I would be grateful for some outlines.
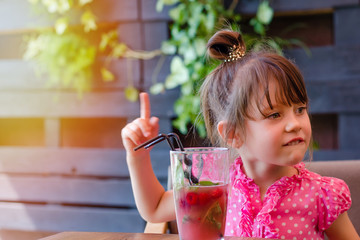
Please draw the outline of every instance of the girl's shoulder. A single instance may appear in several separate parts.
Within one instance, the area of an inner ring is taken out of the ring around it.
[[[338,189],[339,188],[343,190],[341,191],[346,191],[350,192],[348,187],[344,180],[338,178],[327,176],[323,176],[317,173],[311,171],[306,168],[304,163],[301,163],[297,165],[298,171],[299,169],[299,174],[304,181],[315,186],[318,185],[319,188],[322,189],[330,188],[334,189]]]
[[[315,196],[317,200],[318,211],[319,217],[319,229],[323,231],[329,227],[336,219],[339,215],[348,210],[351,206],[351,198],[350,191],[348,186],[344,180],[333,177],[326,176],[322,176],[314,172],[310,171],[304,167],[303,173],[304,175],[302,185],[305,186],[309,186],[307,190],[309,195]]]
[[[333,192],[333,194],[338,194],[342,195],[345,194],[350,196],[350,191],[348,186],[344,180],[338,178],[327,176],[323,176],[317,173],[311,171],[306,168],[304,163],[301,163],[296,166],[299,172],[298,178],[303,182],[302,184],[306,186],[311,186],[309,190],[313,191],[314,190],[329,192]]]

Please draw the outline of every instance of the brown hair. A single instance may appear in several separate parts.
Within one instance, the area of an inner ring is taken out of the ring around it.
[[[200,90],[200,93],[202,102],[201,107],[209,139],[216,144],[223,143],[217,132],[217,124],[224,119],[227,123],[227,130],[240,128],[245,135],[244,124],[245,119],[251,119],[250,106],[252,99],[261,99],[266,98],[270,108],[273,108],[269,93],[269,82],[275,80],[277,83],[276,101],[290,106],[294,103],[299,103],[308,104],[308,98],[303,78],[299,70],[294,63],[273,51],[267,49],[247,52],[242,58],[229,61],[229,55],[236,49],[245,49],[245,45],[240,33],[229,30],[220,30],[211,37],[207,44],[208,54],[210,58],[224,61],[214,69],[206,78]],[[256,106],[260,109],[260,101],[258,101]]]

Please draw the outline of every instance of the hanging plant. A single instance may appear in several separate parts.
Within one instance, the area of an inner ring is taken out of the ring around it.
[[[153,76],[153,84],[150,89],[151,94],[158,94],[169,89],[180,87],[180,97],[175,101],[174,109],[177,117],[172,123],[181,133],[186,134],[190,125],[195,125],[198,133],[201,137],[206,137],[205,124],[199,115],[200,107],[200,99],[198,95],[198,91],[203,79],[217,65],[208,63],[205,58],[206,42],[217,30],[226,26],[241,30],[244,25],[253,27],[253,34],[243,34],[248,49],[256,48],[265,41],[280,53],[283,46],[300,45],[306,49],[303,43],[296,39],[268,38],[266,34],[269,25],[273,18],[273,10],[267,0],[260,1],[256,15],[250,19],[243,19],[234,9],[239,1],[233,0],[227,8],[222,0],[195,1],[191,0],[157,0],[156,9],[161,12],[164,6],[170,7],[169,14],[172,21],[170,25],[170,38],[162,43],[161,49],[150,51],[136,51],[131,49],[124,43],[119,41],[117,28],[101,34],[101,39],[95,43],[89,40],[92,33],[98,31],[97,19],[91,9],[91,3],[95,0],[27,0],[32,4],[50,15],[53,20],[53,27],[40,30],[28,38],[24,59],[35,61],[38,73],[48,75],[48,85],[76,89],[80,97],[86,91],[91,90],[92,80],[94,73],[96,58],[101,57],[105,59],[100,69],[100,73],[104,81],[114,81],[115,77],[108,66],[115,59],[123,58],[130,59],[150,59],[161,55],[158,66],[164,61],[164,54],[173,56],[170,66],[170,73],[163,82],[157,82]],[[128,76],[128,84],[124,91],[126,98],[130,101],[137,101],[139,90],[134,86],[132,78]],[[158,72],[159,66],[153,72]]]
[[[279,37],[273,39],[266,36],[267,29],[273,18],[274,11],[270,6],[267,0],[260,2],[255,16],[250,21],[242,19],[241,15],[233,11],[239,1],[235,0],[231,1],[229,7],[225,8],[224,2],[220,0],[194,1],[189,0],[158,0],[156,7],[158,11],[162,11],[164,6],[170,6],[169,15],[172,21],[170,25],[170,38],[162,43],[162,50],[165,54],[174,55],[170,67],[170,73],[167,77],[164,82],[155,83],[150,89],[150,93],[157,94],[168,89],[180,87],[180,96],[175,103],[174,109],[177,117],[172,123],[181,133],[187,134],[189,125],[195,126],[199,135],[202,137],[206,136],[205,126],[203,120],[199,115],[200,109],[200,99],[198,93],[200,85],[205,77],[217,64],[209,64],[205,58],[206,48],[206,41],[218,30],[224,27],[230,27],[241,31],[243,25],[252,26],[254,32],[251,34],[243,34],[248,49],[256,48],[265,42],[281,53],[282,46],[296,44],[301,45],[301,41],[280,39]]]
[[[148,59],[163,53],[159,50],[149,51],[137,51],[130,49],[124,42],[119,42],[118,33],[116,29],[112,29],[105,33],[101,33],[101,40],[97,41],[90,41],[98,29],[97,18],[91,9],[91,4],[94,0],[27,0],[42,13],[46,12],[53,21],[53,27],[41,29],[27,37],[24,59],[35,62],[36,72],[41,75],[46,75],[49,80],[47,85],[51,86],[75,89],[80,97],[87,91],[91,90],[92,82],[98,57],[106,57],[100,69],[100,74],[103,80],[107,82],[115,80],[115,76],[108,67],[112,60],[122,58]],[[133,85],[133,79],[128,78],[128,84],[124,91],[127,99],[131,101],[136,101],[138,97],[138,91]]]

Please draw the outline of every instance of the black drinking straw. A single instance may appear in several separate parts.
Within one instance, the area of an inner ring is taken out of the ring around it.
[[[146,149],[147,149],[152,146],[163,141],[163,140],[167,140],[168,144],[173,152],[174,150],[175,152],[175,148],[174,146],[170,140],[168,135],[170,135],[171,134],[165,135],[167,134],[159,134],[158,136],[151,139],[134,148],[134,151],[138,151],[137,150],[144,147]],[[178,139],[177,142],[178,144],[181,143]],[[179,146],[181,149],[182,145],[181,144],[181,147]]]
[[[180,140],[178,135],[174,133],[170,133],[166,136],[175,138],[176,141],[181,151],[185,151],[185,150]]]
[[[134,152],[144,147],[146,149],[150,148],[152,146],[165,140],[167,140],[168,144],[173,152],[174,150],[175,152],[175,148],[173,144],[170,140],[170,138],[174,138],[177,143],[177,144],[181,151],[185,151],[185,150],[180,140],[178,135],[174,133],[173,133],[166,134],[160,134],[156,137],[153,138],[141,144],[134,148]],[[188,158],[185,153],[185,157],[184,162],[187,167],[188,168],[184,170],[184,173],[185,177],[189,180],[190,184],[191,185],[199,183],[199,180],[192,173],[192,160]]]

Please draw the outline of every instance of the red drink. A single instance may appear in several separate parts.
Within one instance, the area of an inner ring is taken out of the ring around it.
[[[170,151],[171,161],[171,168],[173,185],[175,202],[176,217],[180,240],[218,240],[223,239],[225,228],[226,213],[229,177],[229,172],[228,149],[224,148],[210,147],[206,148],[187,148],[183,151]]]
[[[225,228],[225,224],[227,200],[227,184],[225,185],[215,185],[207,186],[199,185],[182,187],[174,192],[175,196],[176,210],[179,232],[181,240],[214,240],[223,239],[223,236]]]

